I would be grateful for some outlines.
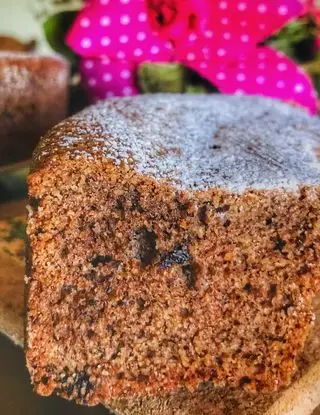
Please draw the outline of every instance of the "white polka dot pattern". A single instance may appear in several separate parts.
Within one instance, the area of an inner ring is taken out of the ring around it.
[[[109,98],[115,96],[122,96],[137,95],[137,89],[135,85],[135,76],[134,74],[137,68],[135,64],[124,61],[111,61],[106,58],[102,59],[96,58],[98,59],[84,59],[81,63],[80,70],[86,86],[90,95],[91,102],[95,102],[99,100]],[[94,74],[92,68],[94,68]]]
[[[145,61],[154,62],[168,62],[177,61],[195,70],[225,93],[235,93],[258,94],[294,101],[309,108],[311,112],[315,111],[315,94],[309,80],[303,71],[298,71],[296,66],[282,54],[267,47],[256,46],[272,33],[279,29],[289,20],[301,13],[302,7],[299,0],[231,0],[201,1],[185,0],[184,4],[168,24],[161,26],[147,6],[148,2],[141,0],[97,0],[88,3],[79,14],[67,38],[68,43],[82,58],[82,75],[90,94],[94,100],[108,96],[129,95],[137,93],[135,72],[139,64]],[[188,27],[190,13],[197,17],[199,24],[191,30]]]
[[[280,58],[278,53],[271,48],[267,47],[263,51],[249,57],[237,66],[219,66],[208,74],[206,69],[200,69],[202,75],[206,77],[220,89],[226,93],[243,93],[251,95],[262,95],[280,99],[296,102],[300,105],[310,108],[314,108],[315,102],[315,96],[312,96],[314,91],[311,86],[311,82],[302,70],[296,71],[296,65],[287,58],[282,56]]]

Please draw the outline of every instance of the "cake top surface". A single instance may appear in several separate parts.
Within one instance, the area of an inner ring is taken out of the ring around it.
[[[320,150],[320,121],[307,115],[304,111],[276,101],[258,97],[229,96],[219,95],[187,95],[161,94],[111,99],[88,108],[58,125],[41,141],[35,156],[35,164],[55,160],[58,154],[67,154],[71,157],[93,159],[102,157],[111,160],[117,164],[121,162],[129,163],[138,172],[160,180],[169,181],[181,190],[205,190],[209,188],[222,188],[235,192],[241,192],[247,189],[266,189],[283,188],[293,190],[302,185],[320,185],[320,165],[318,157]]]

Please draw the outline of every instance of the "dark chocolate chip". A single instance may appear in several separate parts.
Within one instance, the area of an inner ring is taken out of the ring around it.
[[[182,266],[182,272],[186,280],[186,285],[189,290],[195,289],[196,279],[196,274],[193,265],[190,264]]]
[[[223,226],[225,227],[229,227],[231,225],[231,221],[228,219],[224,222]]]
[[[306,264],[305,264],[301,266],[297,272],[297,275],[300,276],[301,276],[309,272],[310,272],[311,268]]]
[[[152,263],[155,259],[157,255],[156,242],[157,238],[155,232],[149,230],[145,228],[140,228],[136,233],[134,238],[137,244],[135,251],[136,251],[136,256],[140,261],[143,267],[153,264]]]
[[[250,283],[246,283],[243,288],[245,291],[250,292],[251,292],[253,287],[252,286]]]
[[[145,306],[145,300],[141,299],[143,298],[139,298],[135,300],[137,301],[136,302],[140,311],[144,310]]]
[[[91,329],[90,328],[87,332],[87,335],[90,340],[94,335],[94,331]]]
[[[119,211],[124,211],[124,204],[122,199],[117,199],[116,202],[116,209],[121,210]]]
[[[277,292],[277,285],[275,284],[270,284],[268,292],[268,298],[272,299],[273,298],[274,298]]]
[[[201,207],[200,207],[198,211],[198,214],[199,220],[202,224],[206,224],[207,216],[207,206],[205,205]]]
[[[145,333],[144,330],[139,330],[138,334],[137,332],[137,337],[140,338],[141,338],[145,337]]]
[[[269,218],[267,218],[265,222],[266,226],[272,226],[273,222],[273,220],[270,216]]]
[[[282,240],[279,235],[275,237],[272,237],[271,239],[274,243],[274,245],[273,250],[277,250],[281,252],[286,245],[286,241]]]
[[[226,204],[222,205],[218,207],[215,209],[217,213],[222,213],[226,212],[230,209],[230,205],[229,204]]]
[[[149,358],[150,358],[154,357],[155,353],[153,352],[155,351],[149,350],[146,352],[146,356]]]
[[[173,251],[169,252],[162,256],[160,263],[160,265],[164,268],[168,268],[174,265],[185,265],[189,263],[190,261],[190,255],[188,249],[188,247],[184,245],[179,245],[181,246],[176,247]]]
[[[178,209],[183,212],[187,211],[189,207],[189,203],[184,203],[178,200],[178,199],[174,200],[176,201]]]
[[[241,378],[240,381],[240,387],[246,385],[246,384],[250,384],[252,381],[249,377],[245,376]]]
[[[180,311],[180,315],[185,318],[187,318],[191,316],[192,314],[189,309],[185,308],[181,308]]]
[[[40,205],[40,203],[41,199],[39,198],[33,197],[29,197],[29,204],[34,211],[37,211]]]
[[[47,376],[42,376],[41,381],[42,384],[47,385],[49,380],[49,377]]]
[[[64,246],[61,250],[61,257],[65,257],[67,256],[69,252],[69,248],[66,246]]]
[[[101,255],[98,255],[92,259],[91,260],[91,264],[94,266],[92,267],[96,267],[101,264],[103,265],[112,261],[112,257],[108,255],[105,256]]]

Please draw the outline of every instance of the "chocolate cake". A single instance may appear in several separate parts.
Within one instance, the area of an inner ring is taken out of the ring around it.
[[[212,387],[237,388],[244,393],[260,395],[277,392],[290,383],[297,367],[297,361],[314,321],[312,302],[319,290],[320,192],[319,148],[320,142],[320,122],[298,109],[273,101],[256,97],[177,95],[155,95],[110,100],[89,108],[54,127],[41,141],[34,155],[33,168],[29,177],[28,236],[26,357],[33,384],[38,394],[49,395],[54,392],[87,405],[134,402],[135,412],[148,399],[150,413],[180,414],[193,413],[183,409],[184,392],[200,391]],[[177,393],[183,408],[169,410],[162,398]],[[209,402],[202,414],[216,414]]]
[[[15,162],[30,157],[41,135],[45,133],[48,129],[66,117],[68,99],[68,75],[69,71],[68,64],[60,58],[51,56],[43,56],[29,53],[0,51],[0,164]]]

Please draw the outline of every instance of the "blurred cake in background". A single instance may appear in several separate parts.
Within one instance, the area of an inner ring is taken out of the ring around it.
[[[18,51],[0,51],[0,164],[5,164],[20,161],[30,157],[35,146],[40,137],[52,126],[63,119],[67,115],[69,67],[66,61],[56,56],[47,56]]]
[[[69,78],[69,64],[59,57],[42,55],[52,52],[47,44],[43,33],[42,22],[47,15],[73,5],[73,1],[64,1],[64,7],[61,2],[42,0],[21,0],[17,2],[10,0],[2,0],[0,18],[0,92],[1,96],[0,109],[0,166],[27,159],[31,154],[36,143],[42,134],[49,128],[64,118],[67,114]]]

